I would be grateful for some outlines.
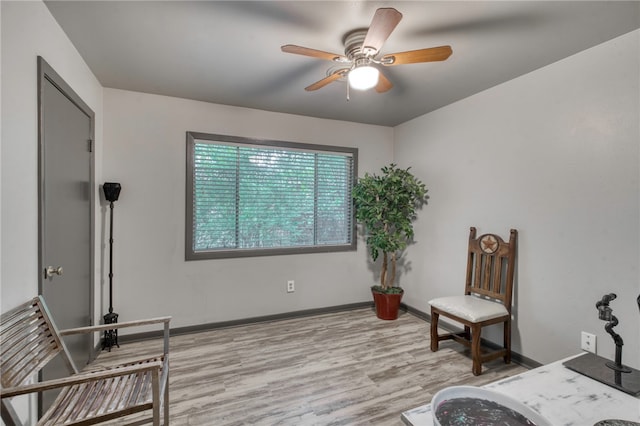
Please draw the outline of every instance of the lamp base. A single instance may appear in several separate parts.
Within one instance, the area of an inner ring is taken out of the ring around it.
[[[102,350],[106,349],[110,352],[112,347],[116,345],[119,349],[118,338],[118,332],[117,328],[112,330],[105,330],[103,340],[102,346]],[[113,324],[118,322],[118,313],[111,312],[103,316],[104,324]]]
[[[640,371],[623,365],[619,366],[604,358],[591,353],[586,353],[582,355],[571,359],[563,363],[564,366],[583,375],[624,392],[635,396],[640,394]]]

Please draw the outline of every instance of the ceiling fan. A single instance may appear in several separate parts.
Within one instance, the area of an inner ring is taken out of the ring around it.
[[[328,76],[306,87],[307,92],[317,90],[345,76],[351,87],[360,90],[366,90],[374,87],[379,94],[391,89],[393,85],[381,71],[374,65],[391,66],[414,63],[441,61],[445,60],[453,53],[450,45],[381,55],[380,50],[385,42],[402,18],[402,14],[393,8],[380,8],[376,11],[368,29],[359,29],[348,32],[344,38],[345,55],[337,54],[290,44],[280,46],[283,52],[308,56],[332,61],[345,66],[329,72]]]

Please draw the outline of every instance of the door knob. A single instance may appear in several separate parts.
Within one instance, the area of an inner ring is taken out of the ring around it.
[[[54,274],[59,276],[63,275],[63,267],[61,266],[57,267],[49,266],[44,271],[45,278],[52,278]]]

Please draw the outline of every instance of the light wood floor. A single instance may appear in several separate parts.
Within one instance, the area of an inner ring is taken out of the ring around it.
[[[514,364],[506,365],[499,360],[485,365],[482,376],[474,377],[471,372],[471,360],[463,346],[453,342],[442,342],[438,352],[432,353],[429,348],[429,324],[410,314],[403,312],[397,321],[381,321],[369,308],[352,311],[242,326],[206,332],[171,337],[170,352],[170,408],[172,425],[232,426],[244,425],[402,425],[400,416],[403,411],[428,403],[435,392],[444,387],[463,384],[480,385],[525,371],[524,367]],[[128,344],[100,354],[96,363],[109,364],[131,355],[138,356],[159,351],[162,343],[158,340]]]

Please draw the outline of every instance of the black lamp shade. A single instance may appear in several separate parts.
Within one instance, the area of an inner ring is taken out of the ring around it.
[[[103,185],[103,190],[107,201],[112,202],[117,201],[121,190],[121,186],[120,183],[106,182]]]

